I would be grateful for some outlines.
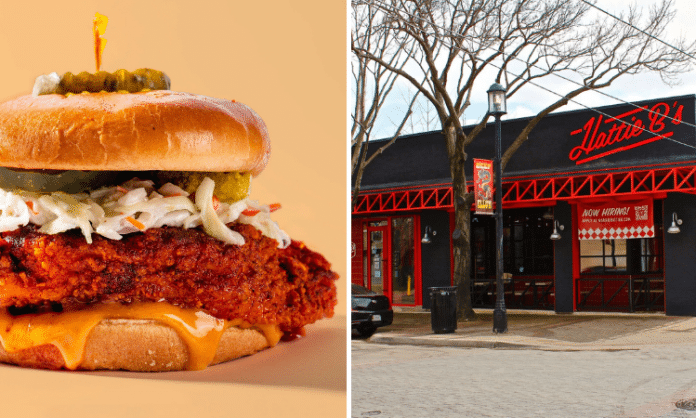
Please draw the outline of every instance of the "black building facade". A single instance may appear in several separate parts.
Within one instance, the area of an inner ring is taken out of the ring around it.
[[[524,145],[513,155],[503,175],[504,260],[506,305],[510,308],[550,309],[558,312],[591,311],[662,311],[670,315],[696,315],[696,96],[689,95],[593,109],[552,114],[540,122]],[[428,287],[452,285],[452,265],[453,199],[447,154],[443,136],[438,131],[401,137],[366,169],[358,202],[352,213],[352,281],[387,295],[395,305],[429,307]],[[491,216],[472,213],[471,231],[472,271],[472,299],[475,307],[492,307],[495,300],[494,221]],[[491,123],[467,149],[467,180],[473,181],[473,158],[493,159],[495,127]],[[512,142],[528,119],[502,121],[503,150]],[[367,152],[375,152],[383,143],[373,142]],[[554,228],[562,235],[560,240],[550,240]]]

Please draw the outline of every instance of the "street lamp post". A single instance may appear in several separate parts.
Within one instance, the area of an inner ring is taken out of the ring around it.
[[[495,207],[496,229],[496,291],[497,295],[493,318],[493,331],[496,333],[503,333],[507,332],[507,317],[504,296],[503,271],[503,229],[502,206],[502,182],[501,149],[501,116],[506,113],[506,89],[498,83],[494,83],[488,90],[488,113],[494,116],[496,121],[495,157],[494,161],[495,169]]]

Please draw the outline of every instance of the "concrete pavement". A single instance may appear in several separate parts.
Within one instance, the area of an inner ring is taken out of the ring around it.
[[[459,322],[455,333],[433,334],[429,312],[418,309],[401,311],[397,308],[393,325],[379,329],[369,340],[353,342],[353,368],[352,417],[359,417],[377,413],[385,418],[423,416],[423,409],[435,416],[537,417],[542,416],[635,418],[642,417],[677,418],[696,417],[696,411],[679,408],[679,403],[696,404],[696,383],[693,361],[696,357],[696,318],[666,316],[662,314],[611,314],[591,313],[558,314],[546,311],[508,311],[508,333],[495,335],[492,331],[492,310],[477,310],[477,321]],[[496,349],[505,351],[477,350],[456,350],[455,347]],[[501,403],[499,393],[505,393],[505,401]],[[376,394],[381,387],[390,389]]]
[[[692,401],[696,396],[695,365],[696,347],[684,346],[645,347],[638,350],[600,351],[565,351],[466,349],[451,347],[376,344],[360,340],[352,340],[351,417],[402,418],[443,417],[536,418],[545,417],[582,418],[696,418],[696,412],[677,408],[678,401]]]

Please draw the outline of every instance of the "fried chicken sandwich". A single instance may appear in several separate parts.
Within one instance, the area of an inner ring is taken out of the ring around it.
[[[0,361],[22,366],[54,369],[159,371],[199,369],[253,353],[304,333],[304,326],[332,315],[336,300],[335,274],[322,256],[288,237],[270,217],[278,205],[263,205],[248,197],[250,181],[264,169],[270,157],[270,142],[265,124],[255,112],[241,103],[168,90],[170,80],[162,73],[150,70],[120,71],[112,73],[50,75],[38,77],[33,94],[0,102],[0,228]]]

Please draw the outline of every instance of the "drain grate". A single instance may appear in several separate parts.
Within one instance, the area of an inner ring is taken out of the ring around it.
[[[696,399],[690,399],[686,400],[682,400],[675,402],[675,406],[680,409],[692,411],[696,411]]]

